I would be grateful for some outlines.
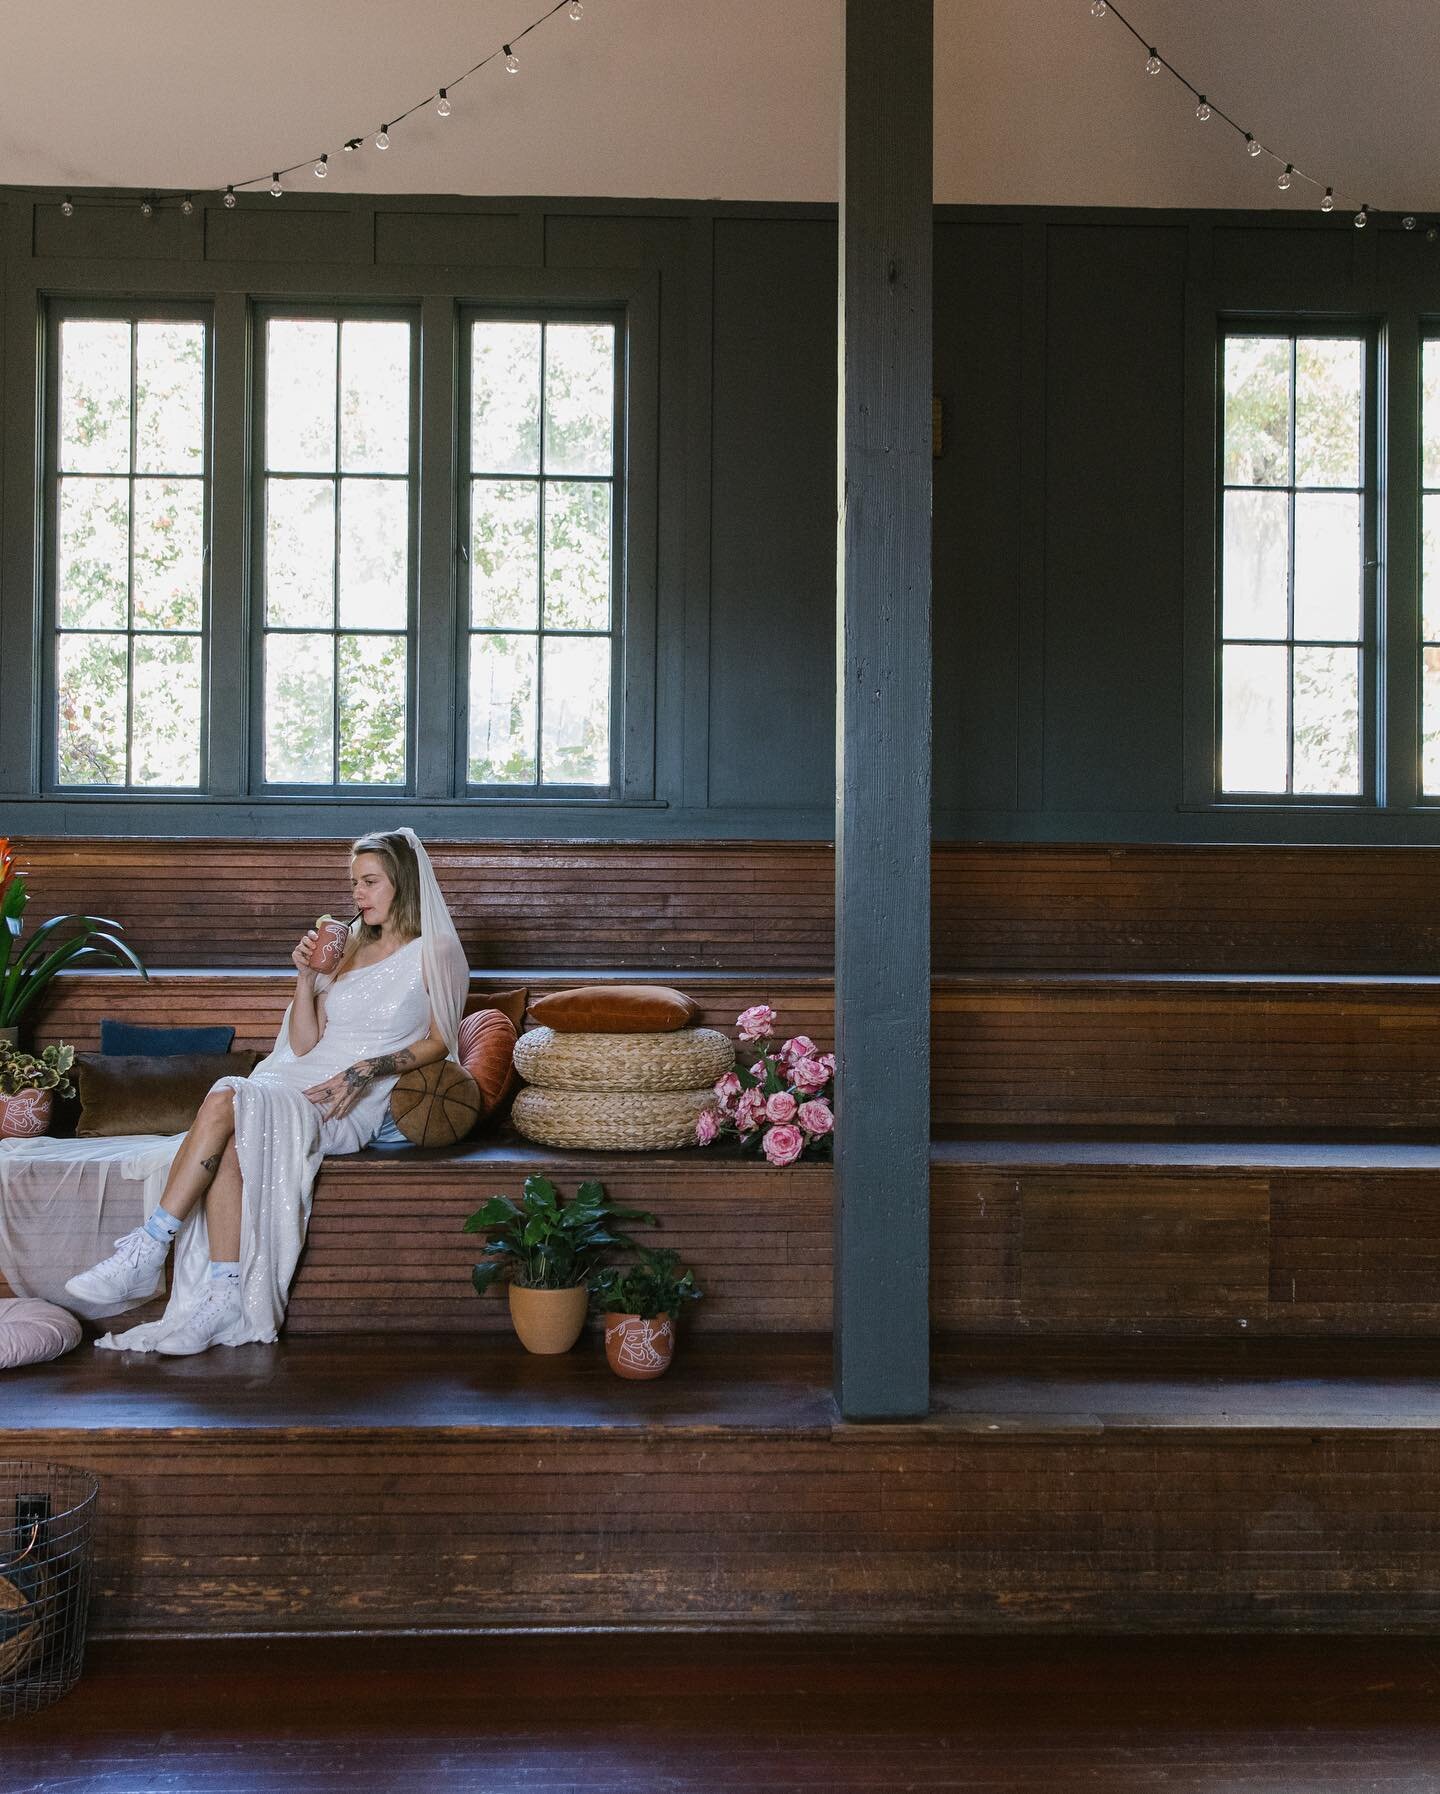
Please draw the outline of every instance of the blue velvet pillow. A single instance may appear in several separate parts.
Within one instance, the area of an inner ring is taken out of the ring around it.
[[[102,1019],[100,1025],[100,1053],[106,1055],[141,1055],[155,1057],[168,1057],[195,1054],[223,1054],[231,1051],[235,1034],[234,1026],[171,1027],[140,1025],[112,1019]]]

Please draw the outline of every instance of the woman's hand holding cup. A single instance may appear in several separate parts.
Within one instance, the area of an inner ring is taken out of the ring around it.
[[[302,937],[293,950],[291,957],[298,973],[302,978],[315,976],[315,969],[310,962],[319,938],[318,931],[312,928]]]

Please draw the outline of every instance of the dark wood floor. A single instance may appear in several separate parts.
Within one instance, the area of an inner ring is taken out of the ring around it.
[[[627,1794],[697,1790],[966,1790],[1285,1794],[1420,1793],[1440,1786],[1440,1651],[1427,1641],[1382,1639],[807,1639],[617,1634],[364,1643],[352,1639],[95,1647],[84,1679],[66,1701],[0,1730],[0,1786],[6,1794],[232,1794],[243,1789],[285,1794],[556,1793]]]

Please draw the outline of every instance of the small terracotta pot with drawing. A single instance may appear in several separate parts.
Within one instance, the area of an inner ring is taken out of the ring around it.
[[[648,1380],[664,1375],[673,1361],[678,1317],[685,1304],[701,1297],[691,1269],[680,1270],[678,1254],[670,1249],[638,1248],[636,1263],[605,1268],[591,1285],[604,1321],[606,1360],[614,1374],[629,1380]]]

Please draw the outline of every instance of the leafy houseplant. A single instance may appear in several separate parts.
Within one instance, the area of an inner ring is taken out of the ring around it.
[[[634,1264],[602,1267],[591,1284],[597,1305],[606,1316],[605,1339],[607,1361],[616,1374],[628,1379],[646,1379],[663,1375],[673,1359],[676,1321],[684,1304],[700,1299],[702,1291],[696,1286],[692,1269],[679,1270],[679,1254],[670,1249],[640,1247]]]
[[[148,980],[146,969],[129,945],[117,938],[124,927],[108,919],[83,915],[61,915],[43,923],[23,945],[16,948],[22,931],[22,915],[28,900],[24,875],[17,870],[9,838],[0,837],[0,1039],[14,1039],[20,1022],[59,971],[91,959],[129,966]],[[60,930],[74,931],[60,939]]]
[[[581,1184],[574,1199],[564,1203],[552,1181],[534,1173],[526,1178],[519,1204],[501,1193],[493,1196],[464,1222],[464,1231],[490,1236],[471,1275],[476,1292],[483,1295],[499,1278],[508,1282],[511,1316],[523,1344],[534,1353],[557,1353],[569,1350],[582,1330],[588,1305],[590,1283],[611,1250],[632,1248],[635,1242],[615,1224],[638,1221],[658,1226],[657,1218],[647,1211],[614,1207],[606,1197],[603,1185],[593,1180]]]
[[[38,1055],[23,1053],[8,1043],[0,1043],[0,1137],[31,1137],[43,1133],[49,1122],[54,1093],[69,1096],[75,1094],[68,1075],[74,1060],[74,1047],[59,1044],[48,1046]]]

